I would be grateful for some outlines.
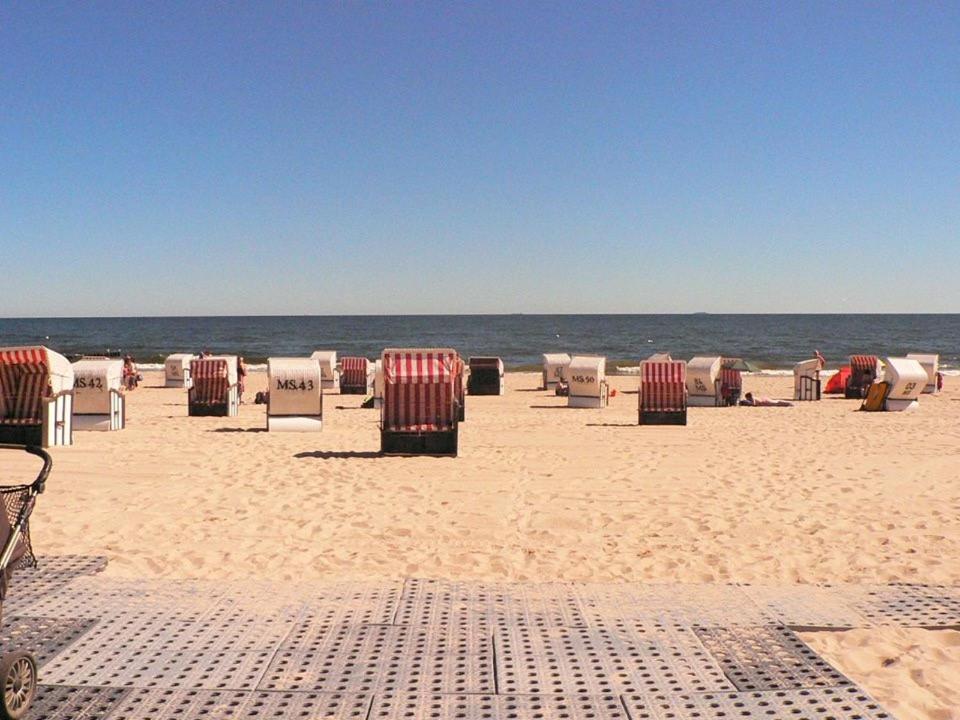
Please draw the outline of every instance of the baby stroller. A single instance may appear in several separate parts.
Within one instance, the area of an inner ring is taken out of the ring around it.
[[[31,484],[0,487],[3,511],[0,515],[0,542],[2,546],[0,553],[0,608],[8,590],[9,580],[14,570],[37,565],[30,542],[29,521],[37,495],[43,492],[52,464],[50,456],[41,448],[0,444],[0,449],[25,451],[43,459],[43,468]],[[27,651],[13,651],[0,653],[0,717],[4,720],[17,720],[24,716],[34,699],[37,687],[37,668],[35,658]]]

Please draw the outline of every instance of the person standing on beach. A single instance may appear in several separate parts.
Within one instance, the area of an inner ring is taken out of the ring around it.
[[[245,380],[247,373],[246,365],[243,356],[238,356],[238,400],[241,405],[243,402],[243,395],[245,387]]]
[[[138,377],[137,367],[131,355],[127,354],[124,358],[123,363],[123,382],[127,390],[132,390],[137,387]]]

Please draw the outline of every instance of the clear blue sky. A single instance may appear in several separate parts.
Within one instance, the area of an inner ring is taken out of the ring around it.
[[[263,3],[7,2],[0,6],[0,259],[4,288],[0,315],[363,313],[429,312],[960,311],[960,3],[742,3]]]

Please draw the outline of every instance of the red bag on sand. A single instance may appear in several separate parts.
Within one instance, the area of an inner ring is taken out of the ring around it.
[[[822,394],[844,394],[846,385],[851,373],[851,366],[842,366],[837,373],[830,377]]]

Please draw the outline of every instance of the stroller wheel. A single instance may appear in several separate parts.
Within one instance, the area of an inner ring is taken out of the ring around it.
[[[2,704],[0,704],[0,717],[4,720],[19,720],[29,708],[35,696],[37,685],[37,670],[36,663],[32,655],[24,651],[18,651],[0,656],[0,679],[2,679]]]

